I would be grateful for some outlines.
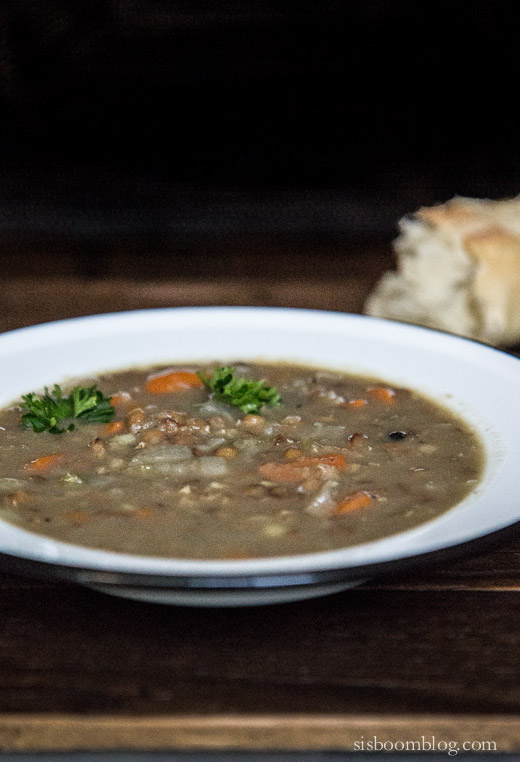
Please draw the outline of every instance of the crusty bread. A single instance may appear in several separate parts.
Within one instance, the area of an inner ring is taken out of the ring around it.
[[[493,201],[457,197],[442,205],[422,208],[399,222],[400,234],[393,243],[397,256],[397,271],[385,273],[364,305],[367,314],[415,323],[449,331],[496,345],[506,346],[520,342],[520,195],[512,199]]]

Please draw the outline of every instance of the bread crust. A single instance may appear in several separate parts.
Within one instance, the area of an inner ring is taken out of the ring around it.
[[[496,345],[507,346],[520,342],[520,196],[510,199],[495,201],[457,197],[443,204],[423,208],[399,221],[400,234],[393,243],[397,261],[397,270],[384,275],[366,301],[364,310],[367,314],[411,322],[445,330]]]

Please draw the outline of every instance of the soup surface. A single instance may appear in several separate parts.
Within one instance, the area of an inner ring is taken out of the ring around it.
[[[93,413],[66,418],[50,415],[60,408],[39,407],[35,395],[0,412],[0,517],[25,529],[71,543],[139,555],[207,559],[237,559],[298,554],[341,548],[400,532],[427,521],[450,509],[475,488],[483,469],[483,449],[478,438],[460,417],[409,389],[390,387],[377,380],[301,366],[237,363],[230,369],[216,370],[216,364],[129,370],[76,381],[63,392],[97,386],[105,399]],[[47,427],[63,433],[38,430],[45,414]],[[76,397],[81,406],[82,392],[75,392]]]

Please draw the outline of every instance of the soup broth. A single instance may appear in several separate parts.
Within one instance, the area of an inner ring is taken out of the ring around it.
[[[469,495],[482,476],[484,457],[480,440],[466,423],[450,411],[410,389],[393,387],[379,380],[302,366],[249,363],[235,363],[231,382],[211,385],[217,366],[213,364],[126,370],[81,380],[66,388],[96,386],[110,402],[110,414],[98,421],[79,419],[64,420],[62,434],[36,430],[20,421],[28,406],[18,402],[0,412],[0,517],[24,529],[73,544],[139,555],[196,559],[241,559],[320,552],[366,542],[411,529],[440,515]],[[264,385],[245,387],[243,381],[260,382]]]

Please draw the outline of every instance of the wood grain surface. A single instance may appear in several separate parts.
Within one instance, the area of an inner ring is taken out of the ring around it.
[[[267,751],[281,752],[366,751],[368,743],[377,744],[377,755],[381,760],[393,758],[392,749],[409,749],[407,757],[414,758],[413,751],[421,753],[420,760],[437,751],[433,758],[438,760],[448,756],[447,747],[459,753],[474,751],[471,760],[495,758],[497,752],[503,755],[517,750],[520,739],[519,725],[516,718],[493,716],[468,717],[457,715],[417,715],[415,727],[411,727],[408,720],[396,715],[384,717],[373,715],[294,715],[290,717],[231,715],[202,716],[182,715],[171,717],[132,717],[114,718],[87,716],[73,718],[69,715],[0,716],[0,749],[4,746],[15,752],[88,750],[101,748],[106,751],[162,751],[166,749],[180,751]]]
[[[439,712],[516,714],[518,708],[520,667],[516,648],[520,618],[516,592],[360,589],[311,601],[279,606],[208,610],[159,606],[132,602],[61,584],[39,584],[3,577],[1,590],[2,630],[0,642],[0,711],[5,712],[56,712],[128,714],[257,713],[293,714],[302,712],[391,713]]]
[[[78,283],[74,278],[56,278],[51,281],[41,283],[33,279],[12,279],[0,302],[0,330],[9,330],[25,325],[84,315],[135,309],[214,305],[299,307],[311,309],[315,307],[317,292],[321,309],[356,312],[366,293],[366,283],[363,277],[350,277],[346,286],[335,280],[323,280],[317,284],[307,280],[257,280],[243,279],[206,281],[182,280],[171,282],[150,282],[140,283],[119,279]]]
[[[0,575],[0,750],[206,748],[352,749],[361,736],[407,741],[430,733],[446,740],[495,741],[498,751],[520,751],[520,605],[520,538],[514,535],[492,549],[476,551],[468,557],[369,581],[362,587],[320,599],[278,606],[210,610],[152,605],[114,598],[78,586],[27,579],[7,574]],[[373,265],[368,276],[356,271],[342,279],[239,279],[137,281],[114,278],[102,280],[14,278],[4,281],[0,301],[1,331],[47,320],[124,309],[202,304],[259,304],[359,311],[378,273]]]

